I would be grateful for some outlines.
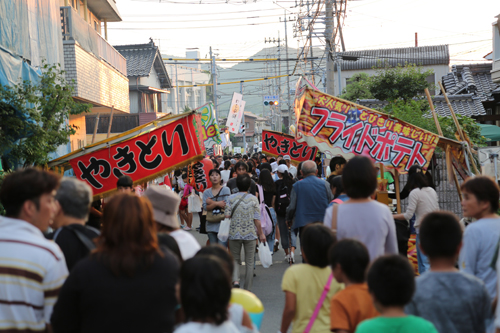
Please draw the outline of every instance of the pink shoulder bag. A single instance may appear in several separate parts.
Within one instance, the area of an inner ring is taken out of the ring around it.
[[[304,331],[304,333],[309,333],[319,313],[327,295],[330,290],[331,283],[333,278],[333,273],[331,273],[327,282],[324,288],[321,296],[316,306],[313,314],[311,317],[309,322]]]

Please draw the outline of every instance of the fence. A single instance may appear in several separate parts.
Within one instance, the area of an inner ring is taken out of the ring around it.
[[[433,177],[435,188],[438,196],[440,209],[450,211],[454,213],[461,218],[463,216],[459,196],[453,179],[447,179],[445,152],[441,153],[436,153],[437,161],[436,166],[433,170],[429,169]],[[401,189],[404,187],[408,179],[408,175],[400,175],[400,185]],[[408,203],[408,199],[406,199],[401,202],[403,212],[405,211]],[[461,177],[458,177],[460,185],[462,182]]]

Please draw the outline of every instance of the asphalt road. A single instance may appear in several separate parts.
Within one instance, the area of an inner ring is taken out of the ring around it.
[[[284,294],[281,289],[281,283],[284,272],[289,266],[288,262],[284,262],[285,252],[281,249],[273,255],[273,265],[267,269],[263,268],[257,256],[257,263],[255,271],[256,276],[253,281],[253,287],[251,291],[261,300],[264,306],[264,316],[260,332],[265,333],[276,333],[280,329],[282,312],[284,307]],[[193,230],[190,231],[202,246],[206,246],[207,235],[201,234],[194,229],[199,226],[199,219],[198,214],[193,214]],[[295,256],[296,262],[302,262],[298,250]],[[240,268],[242,286],[243,284],[245,270]]]

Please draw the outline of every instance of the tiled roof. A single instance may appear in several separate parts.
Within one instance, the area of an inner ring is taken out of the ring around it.
[[[481,99],[482,102],[493,100],[492,93],[498,86],[497,84],[493,83],[490,72],[492,69],[492,63],[482,63],[480,64],[454,65],[452,67],[452,71],[446,75],[442,77],[442,81],[448,94],[448,95],[469,94],[473,94]]]
[[[460,95],[448,96],[451,104],[455,113],[460,115],[469,117],[474,116],[486,115],[486,111],[479,97],[477,97],[472,94]],[[432,99],[436,112],[441,116],[451,116],[448,106],[443,96],[434,96]],[[388,104],[387,102],[374,99],[367,99],[365,100],[358,100],[357,103],[368,108],[380,110],[384,108]],[[427,116],[431,116],[430,112]]]
[[[337,53],[340,56],[358,57],[357,61],[344,60],[340,60],[341,70],[356,70],[371,69],[386,63],[391,66],[395,66],[399,64],[403,66],[407,63],[419,65],[448,65],[450,61],[449,50],[448,45],[438,45],[434,46],[427,46],[400,48],[350,51]]]
[[[149,76],[154,68],[157,72],[161,83],[161,88],[170,88],[171,86],[167,71],[161,57],[158,47],[154,45],[152,42],[146,44],[123,45],[119,46],[114,46],[115,49],[127,59],[127,77],[145,77]]]

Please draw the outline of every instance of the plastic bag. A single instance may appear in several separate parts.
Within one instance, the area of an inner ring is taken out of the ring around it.
[[[268,243],[265,243],[259,242],[258,251],[260,260],[264,268],[269,268],[272,264],[272,259],[271,250]]]
[[[201,202],[200,201],[200,197],[193,192],[188,198],[188,212],[193,213],[201,212],[202,208]]]
[[[220,223],[218,235],[218,239],[222,242],[226,242],[228,240],[229,234],[230,224],[231,220],[228,218],[226,218],[221,222]]]

